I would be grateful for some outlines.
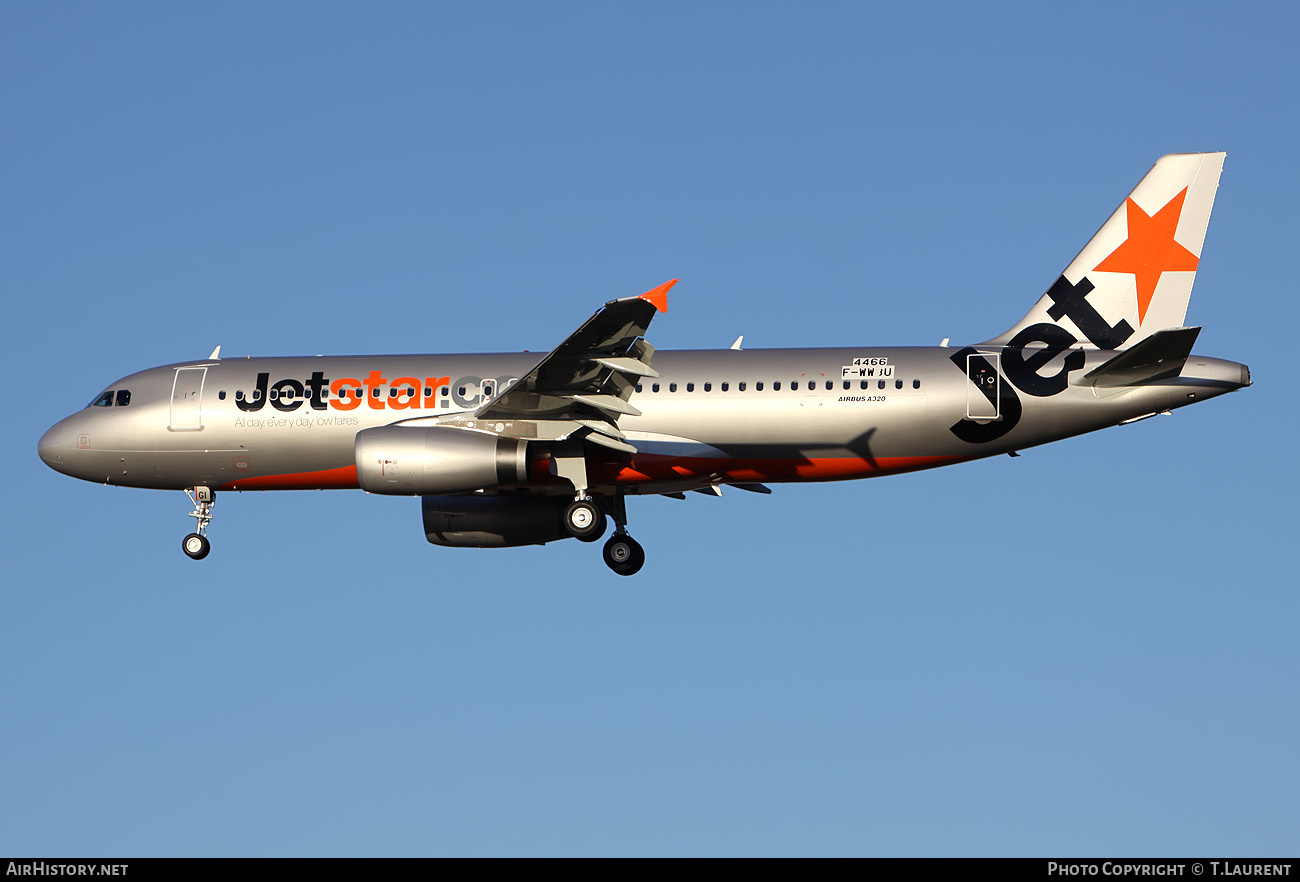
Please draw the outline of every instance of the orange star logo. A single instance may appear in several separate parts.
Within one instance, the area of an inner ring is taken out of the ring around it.
[[[1128,239],[1095,267],[1096,271],[1134,274],[1136,279],[1139,325],[1143,320],[1162,274],[1168,271],[1193,271],[1197,269],[1198,258],[1174,239],[1187,190],[1185,188],[1154,215],[1149,216],[1130,198],[1126,200],[1128,232]]]

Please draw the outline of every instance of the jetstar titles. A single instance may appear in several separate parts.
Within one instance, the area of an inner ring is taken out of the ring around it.
[[[365,378],[345,377],[331,380],[321,371],[315,371],[305,380],[287,378],[271,383],[267,372],[258,373],[252,394],[236,391],[235,404],[244,412],[258,412],[269,402],[274,409],[284,412],[296,411],[306,403],[313,410],[353,410],[365,403],[370,410],[426,409],[476,406],[512,378],[462,377],[453,384],[450,377],[385,377],[379,370],[372,370]]]

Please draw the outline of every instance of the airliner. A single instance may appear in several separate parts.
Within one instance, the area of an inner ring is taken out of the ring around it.
[[[108,485],[186,491],[197,526],[181,543],[184,553],[198,561],[211,551],[207,533],[218,491],[346,489],[420,498],[425,538],[434,545],[479,548],[542,544],[570,537],[594,543],[615,527],[602,549],[606,565],[621,576],[639,572],[646,554],[628,532],[627,497],[721,492],[724,487],[769,494],[769,484],[868,478],[948,465],[1003,454],[1165,413],[1251,385],[1244,364],[1192,354],[1200,328],[1183,326],[1225,153],[1169,154],[1159,160],[1019,323],[988,341],[957,346],[748,349],[657,351],[644,336],[653,317],[665,311],[672,280],[641,295],[609,301],[544,358],[526,353],[221,359],[219,346],[206,359],[152,368],[114,381],[77,412],[53,426],[38,442],[40,459],[60,473]]]

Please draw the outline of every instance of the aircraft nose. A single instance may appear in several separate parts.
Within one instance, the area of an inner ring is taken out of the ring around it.
[[[38,454],[45,464],[59,472],[67,473],[66,455],[72,446],[70,441],[75,439],[70,435],[65,420],[55,425],[43,435],[38,444]]]

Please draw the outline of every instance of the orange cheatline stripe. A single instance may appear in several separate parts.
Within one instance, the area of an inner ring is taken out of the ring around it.
[[[721,459],[647,456],[633,456],[631,465],[620,467],[612,463],[604,468],[598,466],[588,468],[594,483],[645,485],[660,482],[680,482],[691,477],[714,478],[719,481],[754,482],[794,482],[844,480],[880,476],[924,469],[966,461],[975,457],[946,455],[936,456],[880,457],[869,460],[855,457],[814,457]]]
[[[220,486],[217,490],[279,490],[302,489],[359,489],[356,465],[326,470],[307,472],[250,477],[235,480]]]
[[[638,455],[631,466],[592,463],[590,470],[593,483],[624,485],[652,485],[658,482],[678,483],[696,477],[716,476],[719,481],[754,482],[758,481],[787,482],[842,480],[887,475],[957,463],[974,458],[967,456],[936,456],[882,457],[869,460],[851,457],[721,459],[647,456]],[[348,466],[329,470],[243,478],[218,486],[218,490],[249,490],[359,489],[356,466]],[[534,465],[531,483],[542,485],[563,483],[548,473],[546,461],[537,461]]]

